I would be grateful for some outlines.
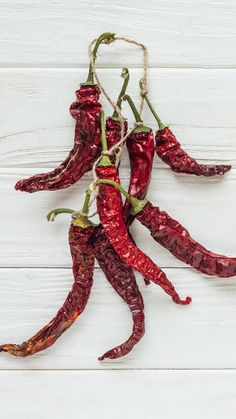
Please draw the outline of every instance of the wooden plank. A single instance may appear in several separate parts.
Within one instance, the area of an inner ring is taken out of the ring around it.
[[[145,8],[142,2],[132,1],[128,3],[124,0],[117,0],[115,4],[107,0],[94,2],[85,0],[75,1],[58,0],[51,2],[44,0],[31,2],[30,0],[11,1],[1,0],[0,5],[1,24],[0,28],[1,66],[87,66],[88,61],[87,54],[88,43],[102,32],[109,30],[144,42],[150,50],[150,66],[227,66],[231,67],[236,65],[236,43],[235,24],[236,6],[234,0],[227,0],[223,2],[207,1],[197,1],[149,0]],[[102,58],[98,61],[105,66],[120,66],[126,63],[133,66],[140,66],[141,62],[140,55],[135,48],[128,48],[121,45],[101,49]]]
[[[59,191],[28,194],[15,191],[13,187],[18,179],[32,174],[32,169],[19,170],[3,169],[0,172],[1,196],[2,200],[1,215],[0,266],[12,266],[67,267],[71,264],[67,240],[67,233],[71,217],[65,214],[58,217],[54,223],[49,223],[46,218],[46,214],[51,210],[58,207],[81,208],[84,197],[84,192],[92,177],[87,176],[77,185],[69,189]],[[236,172],[234,168],[224,179],[206,180],[183,176],[185,175],[176,176],[169,170],[157,170],[157,178],[152,180],[149,192],[148,198],[162,209],[167,211],[171,216],[179,220],[191,233],[194,238],[213,251],[235,257],[236,251],[236,244],[234,239],[236,232],[235,217],[236,205],[235,194]],[[132,232],[138,244],[161,266],[185,266],[154,241],[147,230],[136,220],[132,228]],[[128,175],[127,170],[122,170],[121,182],[126,188],[128,185]],[[97,216],[94,221],[98,221]]]
[[[1,381],[2,411],[9,417],[22,419],[29,414],[36,419],[40,419],[46,415],[50,418],[67,419],[74,419],[78,417],[78,411],[80,419],[92,419],[96,416],[99,408],[99,415],[105,419],[112,417],[116,419],[123,417],[131,417],[152,419],[156,418],[167,419],[174,418],[179,419],[191,415],[191,419],[205,418],[210,419],[221,419],[225,417],[229,419],[234,419],[236,412],[235,395],[236,373],[232,371],[216,371],[212,372],[194,371],[131,371],[104,371],[96,372],[92,371],[30,372],[0,372]],[[14,393],[14,403],[11,401]]]
[[[0,137],[2,150],[1,157],[1,166],[19,164],[20,159],[28,165],[36,165],[43,167],[52,160],[52,152],[56,153],[53,162],[60,159],[56,152],[66,153],[63,147],[68,147],[72,144],[74,122],[68,111],[69,106],[75,99],[74,91],[78,88],[80,82],[84,81],[86,76],[86,70],[70,69],[1,69],[0,74],[1,95],[0,112]],[[165,69],[150,69],[149,74],[149,80],[150,98],[165,123],[170,124],[182,140],[183,144],[193,147],[200,147],[200,158],[204,159],[206,148],[210,147],[211,152],[218,147],[222,153],[225,149],[228,153],[232,150],[235,160],[235,118],[236,102],[235,98],[236,84],[236,70]],[[122,81],[120,75],[120,70],[106,69],[100,72],[101,79],[111,97],[115,100],[121,87]],[[138,82],[141,76],[141,70],[131,69],[129,92],[138,105],[139,91]],[[150,124],[154,127],[155,121],[146,107],[143,116],[146,124]],[[124,114],[132,122],[134,120],[127,104],[124,104]],[[100,97],[107,115],[111,114],[111,109],[105,99]],[[47,146],[48,157],[41,157],[41,148]],[[39,155],[32,154],[32,147],[36,147],[36,151]],[[213,159],[222,157],[213,154]]]
[[[236,289],[234,280],[209,279],[190,269],[165,269],[166,273],[182,297],[192,295],[193,303],[187,307],[178,306],[158,287],[153,284],[148,287],[144,285],[142,278],[137,278],[144,298],[146,323],[146,333],[142,340],[128,356],[114,361],[108,360],[101,363],[96,359],[107,350],[123,342],[131,334],[132,324],[129,309],[116,294],[98,269],[96,269],[93,289],[87,308],[74,325],[50,348],[32,357],[21,359],[0,353],[0,369],[119,369],[156,368],[161,369],[180,368],[208,368],[236,368],[234,349],[236,334],[236,307],[235,303]],[[34,334],[53,317],[63,302],[71,286],[72,280],[71,270],[65,269],[27,269],[0,269],[0,317],[1,343],[7,342],[20,343]]]

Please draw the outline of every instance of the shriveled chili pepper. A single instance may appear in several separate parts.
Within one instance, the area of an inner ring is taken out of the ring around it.
[[[162,211],[157,207],[154,207],[151,203],[147,203],[140,213],[136,214],[136,218],[149,229],[153,238],[172,253],[177,258],[199,271],[208,275],[222,277],[230,277],[236,275],[236,258],[229,257],[213,253],[194,240],[186,229],[177,221],[171,218],[166,212]]]
[[[121,137],[121,126],[118,113],[114,110],[113,116],[106,119],[106,131],[107,145],[109,149],[114,145],[118,143]],[[129,78],[129,73],[127,68],[123,68],[121,76],[125,78],[125,82],[121,91],[117,102],[117,106],[121,109],[121,104],[124,99],[124,95],[128,84]],[[128,213],[131,206],[128,210],[128,204],[130,207],[128,200],[126,204],[127,218],[128,223]],[[127,120],[124,121],[125,126],[124,135],[127,133]],[[144,277],[144,281],[146,285],[150,285],[150,281]],[[110,156],[111,161],[114,165],[115,161],[115,156]],[[136,244],[129,230],[129,236],[132,242]],[[132,222],[131,219],[133,218],[131,214],[129,214],[130,226]],[[144,196],[140,194],[140,198],[144,198]],[[153,149],[154,147],[154,138],[153,140]]]
[[[73,264],[72,268],[73,270],[74,282],[72,288],[67,297],[63,305],[52,320],[31,338],[21,344],[4,344],[0,346],[0,351],[6,352],[14,356],[25,357],[32,355],[49,347],[70,327],[85,308],[88,300],[93,282],[94,261],[95,259],[93,247],[88,243],[94,229],[94,225],[85,217],[76,215],[72,218],[72,222],[69,231],[69,243]],[[57,209],[48,214],[48,220],[53,220],[57,214],[65,212],[71,213],[72,211],[68,209]]]
[[[97,207],[99,216],[108,238],[119,257],[131,267],[137,270],[146,277],[163,288],[163,290],[171,296],[174,302],[184,305],[191,303],[191,298],[187,297],[185,300],[181,300],[175,289],[162,270],[146,255],[136,246],[132,242],[129,237],[126,227],[122,218],[122,201],[120,191],[111,185],[110,182],[119,180],[117,170],[112,164],[108,156],[103,156],[97,168],[97,175],[99,179],[97,182],[99,185],[99,193],[97,197]],[[102,140],[103,150],[107,150],[107,144],[105,131],[105,127],[102,127]],[[131,198],[134,200],[137,198]],[[103,110],[101,114],[102,117]]]
[[[106,358],[115,359],[128,354],[139,341],[144,334],[145,329],[144,324],[144,314],[143,312],[144,308],[142,296],[140,292],[132,269],[120,259],[111,244],[107,238],[103,228],[100,224],[98,227],[95,227],[93,235],[91,237],[91,244],[94,248],[95,256],[107,279],[114,289],[129,307],[132,314],[133,322],[133,331],[130,337],[125,342],[114,348],[106,352],[106,353],[98,359],[103,360]]]
[[[144,226],[148,228],[154,240],[170,251],[177,258],[201,272],[208,275],[221,277],[224,278],[236,276],[236,258],[229,257],[211,252],[191,237],[187,229],[181,225],[178,221],[170,217],[165,211],[161,211],[159,207],[153,206],[148,200],[135,200],[125,192],[126,196],[130,200],[132,207],[132,212],[135,216]],[[117,188],[121,188],[119,184],[117,184]]]
[[[130,182],[128,191],[131,195],[140,199],[145,199],[149,185],[151,180],[151,176],[154,154],[155,149],[154,144],[154,138],[152,129],[144,125],[140,115],[129,95],[125,95],[123,99],[128,101],[136,120],[137,126],[128,137],[126,141],[126,145],[128,150],[131,168]],[[130,213],[131,207],[129,200],[126,200],[123,208],[122,215],[127,227],[130,227],[135,217]]]
[[[16,183],[15,189],[31,193],[46,190],[55,190],[67,188],[79,180],[87,171],[91,170],[94,162],[100,153],[100,115],[101,105],[98,101],[100,93],[100,89],[94,82],[92,69],[90,65],[88,77],[86,82],[81,84],[80,88],[75,93],[78,101],[72,103],[70,110],[71,115],[76,119],[74,142],[74,146],[65,160],[59,166],[50,172],[38,174],[26,179],[21,180]],[[104,42],[108,42],[114,39],[114,34],[108,32],[103,34],[98,38],[93,51],[94,57],[96,56],[99,45]]]
[[[159,129],[156,133],[155,139],[156,145],[156,152],[159,157],[168,165],[169,165],[174,172],[179,173],[193,174],[198,176],[202,176],[209,177],[217,175],[223,175],[231,169],[231,165],[207,165],[198,163],[195,159],[189,156],[187,152],[182,149],[181,145],[169,127],[163,124],[153,107],[146,93],[144,96],[147,103],[152,113],[158,124]],[[139,84],[142,88],[142,79]]]

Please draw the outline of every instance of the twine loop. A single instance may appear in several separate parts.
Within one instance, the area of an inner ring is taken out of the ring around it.
[[[121,137],[120,141],[113,146],[108,150],[102,151],[100,156],[98,158],[94,163],[92,168],[93,180],[88,189],[95,193],[89,204],[89,208],[93,204],[98,194],[98,190],[96,168],[100,161],[103,155],[109,155],[107,156],[115,155],[115,166],[118,167],[121,157],[123,150],[123,145],[127,138],[136,126],[142,125],[141,122],[134,123],[134,127],[131,128],[125,135],[125,120],[123,116],[119,107],[113,101],[108,94],[103,86],[97,73],[95,61],[95,57],[92,50],[93,45],[96,43],[97,39],[94,39],[90,44],[88,50],[90,61],[90,66],[95,79],[101,91],[104,95],[114,110],[117,114],[121,127]],[[112,33],[112,36],[103,39],[102,43],[107,44],[113,43],[115,41],[123,41],[127,43],[135,45],[139,47],[143,50],[143,73],[142,84],[140,90],[140,114],[142,114],[144,103],[144,95],[148,93],[147,86],[147,70],[148,52],[146,46],[142,43],[126,37],[119,37]],[[97,213],[95,213],[89,217],[91,217]]]

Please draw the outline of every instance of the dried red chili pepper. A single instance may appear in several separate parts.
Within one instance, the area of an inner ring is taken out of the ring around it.
[[[165,211],[161,211],[158,207],[153,206],[148,200],[137,200],[130,196],[124,191],[126,197],[130,200],[132,207],[132,212],[141,223],[148,228],[154,240],[170,251],[177,258],[199,271],[208,275],[225,278],[233,276],[236,276],[236,258],[229,257],[211,252],[193,239],[185,228],[176,220],[170,217]],[[116,187],[123,190],[118,183]]]
[[[140,199],[145,199],[151,179],[151,175],[154,155],[155,148],[154,147],[154,138],[152,129],[144,125],[140,115],[129,95],[125,95],[123,99],[128,101],[136,120],[137,126],[128,137],[126,141],[126,145],[128,150],[131,168],[130,182],[128,191],[131,195]],[[135,217],[130,213],[131,207],[130,201],[126,199],[123,209],[122,214],[127,227],[130,227]]]
[[[107,237],[111,243],[119,257],[131,267],[137,270],[150,280],[162,287],[165,292],[168,293],[177,304],[189,304],[192,298],[188,297],[184,300],[181,300],[170,281],[167,278],[163,271],[146,255],[137,247],[132,242],[129,237],[126,227],[122,218],[122,201],[120,191],[108,183],[111,182],[119,182],[117,170],[112,164],[108,156],[103,156],[97,168],[97,172],[99,188],[99,193],[97,197],[97,207],[100,219],[106,233]],[[107,150],[107,144],[105,132],[105,127],[102,127],[102,141],[103,151]],[[102,117],[103,110],[101,114]]]
[[[107,238],[103,228],[100,224],[98,227],[95,227],[93,235],[91,237],[91,244],[94,248],[95,256],[108,281],[124,301],[129,307],[132,314],[133,322],[133,331],[130,337],[125,342],[114,348],[106,352],[106,353],[98,359],[103,360],[106,358],[115,359],[128,354],[139,341],[144,334],[145,329],[144,324],[144,314],[143,312],[144,308],[142,296],[140,292],[132,269],[121,260]]]
[[[180,144],[173,133],[168,126],[164,125],[157,114],[149,100],[146,93],[144,96],[147,103],[158,124],[159,129],[156,133],[155,139],[156,143],[156,152],[159,157],[168,165],[169,165],[174,172],[179,173],[193,174],[198,176],[202,176],[209,177],[217,175],[223,175],[231,169],[231,165],[207,165],[198,163],[195,159],[191,157],[182,149]],[[142,79],[139,84],[142,88]]]
[[[208,250],[193,239],[185,228],[177,221],[171,218],[166,212],[162,211],[157,207],[154,207],[151,203],[147,203],[141,212],[136,214],[136,218],[149,229],[153,238],[172,253],[177,258],[203,273],[214,276],[223,277],[230,277],[236,275],[236,258],[232,258],[214,253]]]
[[[74,282],[72,288],[67,297],[63,305],[52,320],[31,338],[21,344],[4,344],[0,346],[0,351],[6,352],[14,356],[25,357],[32,355],[49,347],[70,327],[85,308],[88,300],[93,282],[94,260],[95,260],[94,251],[89,242],[89,240],[94,229],[94,225],[85,217],[74,215],[69,231],[69,242],[71,254],[73,262],[73,268]],[[57,214],[64,212],[73,212],[68,209],[60,209],[52,211],[47,218],[53,220]]]
[[[106,119],[106,132],[107,144],[109,149],[120,141],[121,135],[121,126],[118,113],[114,110],[113,116]],[[121,91],[117,102],[117,106],[121,109],[121,104],[124,99],[124,95],[128,84],[129,78],[129,73],[127,68],[123,68],[122,74],[121,74],[124,79],[125,77],[125,82]],[[131,207],[128,200],[126,204],[127,218]],[[126,135],[127,131],[127,122],[125,119],[124,124],[125,124],[124,135]],[[150,285],[150,281],[144,277],[144,281],[146,285]],[[134,238],[132,236],[130,232],[128,232],[130,237],[131,241],[135,244]],[[115,161],[115,156],[110,156],[111,161],[114,165]],[[129,213],[130,226],[134,217]],[[140,199],[145,197],[143,195],[139,194]],[[154,152],[154,138],[153,140],[153,154]],[[144,159],[145,161],[145,156]],[[136,163],[137,165],[137,160]],[[143,184],[144,186],[144,181]]]
[[[68,156],[60,165],[51,172],[38,174],[26,179],[21,180],[16,183],[15,189],[31,193],[46,190],[55,190],[67,188],[79,180],[87,171],[91,170],[94,162],[100,153],[100,115],[101,105],[98,101],[100,93],[100,89],[94,82],[91,65],[86,83],[85,81],[76,92],[77,101],[72,103],[70,110],[71,115],[76,119],[75,133],[74,140],[74,145]],[[114,34],[108,32],[103,34],[98,38],[93,51],[94,57],[96,56],[99,45],[104,42],[109,42],[114,39]]]

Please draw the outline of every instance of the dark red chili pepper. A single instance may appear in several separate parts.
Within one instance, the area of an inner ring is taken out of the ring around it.
[[[21,180],[16,183],[15,189],[31,193],[46,190],[55,190],[68,188],[81,178],[87,171],[91,170],[93,163],[96,159],[99,152],[100,132],[99,120],[100,116],[101,104],[97,102],[100,92],[98,85],[82,85],[76,92],[78,101],[72,104],[70,110],[72,116],[76,118],[75,134],[74,139],[74,145],[67,158],[59,166],[50,172],[38,174],[26,179]]]
[[[179,173],[193,174],[198,176],[202,176],[209,177],[217,175],[222,175],[227,172],[231,169],[231,165],[207,165],[198,163],[195,159],[191,157],[182,149],[180,144],[173,133],[168,127],[164,125],[155,111],[148,98],[146,93],[145,95],[145,99],[151,111],[155,118],[158,123],[159,129],[156,134],[155,138],[156,144],[156,153],[166,164],[170,166],[173,171]],[[142,79],[140,84],[142,87]]]
[[[145,329],[144,324],[144,314],[143,312],[144,308],[142,296],[140,292],[132,269],[121,260],[107,238],[103,227],[100,225],[94,229],[94,233],[91,237],[91,244],[94,248],[95,256],[107,279],[112,286],[129,307],[132,314],[133,322],[133,331],[130,337],[125,342],[114,348],[106,352],[106,353],[98,359],[103,360],[106,358],[115,359],[128,354],[139,341],[144,334]]]
[[[123,100],[127,100],[134,114],[138,126],[131,132],[126,141],[126,145],[128,150],[131,168],[130,182],[128,191],[131,195],[140,199],[145,199],[149,185],[151,180],[151,176],[154,154],[155,149],[154,144],[154,136],[151,128],[145,126],[131,98],[127,95],[125,95]],[[130,227],[135,217],[130,213],[131,207],[130,201],[126,199],[123,209],[122,214],[127,227]]]
[[[94,260],[95,260],[94,251],[89,242],[90,237],[93,232],[94,228],[93,224],[84,217],[75,216],[71,224],[69,232],[69,242],[73,264],[74,283],[63,305],[52,320],[31,338],[21,344],[5,344],[0,346],[0,351],[6,352],[15,356],[24,357],[32,355],[49,347],[70,327],[85,308],[88,300],[93,282]],[[51,212],[48,217],[52,220],[55,216],[61,212],[71,212],[70,210],[64,209],[60,209]]]
[[[130,196],[117,184],[116,187],[120,189],[130,201],[132,206],[132,212],[141,223],[149,229],[154,240],[170,251],[175,256],[182,261],[203,273],[208,275],[228,278],[226,277],[236,276],[236,258],[229,257],[211,252],[193,239],[185,228],[176,220],[170,217],[165,211],[161,211],[158,207],[153,206],[148,200],[137,200]]]
[[[175,256],[182,261],[205,274],[220,277],[230,277],[236,275],[236,258],[227,257],[222,255],[216,254],[208,250],[193,239],[185,228],[177,221],[171,218],[166,212],[162,211],[157,207],[154,207],[151,203],[147,203],[141,212],[136,214],[136,218],[149,229],[153,238],[159,243],[167,249]]]
[[[119,116],[115,110],[112,117],[107,118],[106,123],[106,135],[108,147],[109,149],[114,145],[118,143],[121,137],[121,125],[119,121]],[[124,94],[128,85],[129,77],[128,69],[124,68],[122,72],[122,77],[126,78],[126,85],[125,82],[121,91],[117,102],[117,106],[121,109],[121,103],[124,98]],[[128,200],[126,204],[127,218],[131,207]],[[125,124],[124,135],[126,135],[127,131],[127,122],[125,119],[124,124]],[[150,285],[150,281],[144,277],[144,281],[146,285]],[[114,165],[115,161],[115,156],[110,156],[111,161]],[[135,245],[135,242],[130,232],[128,232],[131,240]],[[130,225],[131,224],[133,216],[129,214]],[[154,152],[154,138],[153,140],[153,154]],[[139,198],[144,198],[144,196],[140,194]]]
[[[108,156],[103,156],[97,169],[98,182],[99,186],[99,193],[97,197],[97,206],[100,219],[106,233],[107,237],[111,243],[119,257],[131,267],[137,270],[149,279],[163,288],[166,293],[168,293],[177,304],[189,304],[192,298],[188,297],[184,300],[181,300],[170,281],[167,278],[163,271],[146,255],[137,247],[132,242],[129,237],[126,227],[122,218],[122,201],[120,191],[108,183],[114,181],[119,181],[117,170],[112,164]],[[102,125],[102,140],[103,150],[107,149],[105,129]],[[101,114],[102,117],[103,110]]]
[[[78,101],[72,103],[70,110],[71,115],[76,119],[75,133],[74,140],[74,145],[68,156],[60,165],[51,172],[38,174],[26,179],[21,180],[16,183],[15,189],[31,193],[46,190],[55,190],[67,188],[79,180],[87,171],[91,170],[94,162],[100,154],[100,115],[101,105],[98,101],[100,93],[100,89],[94,82],[92,70],[91,65],[87,80],[75,93]],[[110,41],[114,39],[114,34],[110,33],[104,33],[98,39],[94,48],[93,53],[95,58],[99,46],[101,43]]]

